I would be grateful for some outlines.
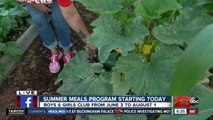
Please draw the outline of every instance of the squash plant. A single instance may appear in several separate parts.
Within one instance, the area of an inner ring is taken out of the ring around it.
[[[56,91],[63,95],[124,95],[132,93],[138,95],[168,95],[179,94],[174,92],[175,91],[181,88],[179,83],[178,89],[175,89],[175,84],[178,84],[178,80],[174,78],[174,74],[178,61],[183,57],[186,50],[193,42],[195,35],[201,32],[208,25],[212,24],[213,18],[209,14],[211,11],[210,7],[213,1],[209,0],[164,0],[162,1],[156,0],[78,0],[88,9],[99,14],[99,17],[91,24],[93,27],[93,33],[88,37],[88,42],[94,44],[99,49],[98,54],[99,62],[91,63],[88,60],[88,51],[84,50],[78,52],[72,62],[67,65],[60,74],[56,83],[63,80],[63,85]],[[186,84],[187,89],[180,94],[189,94],[199,96],[206,96],[212,94],[208,91],[203,86],[194,84],[200,79],[200,73],[192,83]],[[123,120],[140,119],[147,119],[141,115],[137,116],[110,115],[108,116],[89,116],[91,120],[107,119],[105,120],[115,120],[119,119]],[[106,64],[111,64],[113,66],[111,70],[104,69]],[[193,94],[193,91],[198,89],[205,92]],[[180,77],[180,74],[175,75]]]

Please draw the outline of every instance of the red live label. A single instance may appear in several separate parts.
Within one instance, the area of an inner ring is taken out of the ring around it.
[[[188,108],[187,110],[187,114],[198,114],[199,112],[198,108]]]

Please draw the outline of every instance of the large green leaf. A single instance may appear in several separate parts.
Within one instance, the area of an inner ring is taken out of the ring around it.
[[[120,73],[116,71],[112,73],[112,77],[111,81],[112,79],[111,83],[113,84],[113,95],[126,95],[129,91],[131,87],[131,86],[130,82],[125,79],[124,80],[124,75],[121,74],[123,73]]]
[[[19,4],[20,3],[15,2],[17,1],[11,0],[2,0],[1,2],[0,0],[0,5],[2,5],[6,8],[10,8],[15,6]]]
[[[161,117],[165,119],[161,119],[164,120],[205,120],[212,115],[213,111],[213,106],[212,102],[213,100],[213,96],[210,96],[203,98],[199,100],[199,105],[195,107],[198,108],[199,108],[199,114],[197,115],[181,115],[167,116]]]
[[[165,0],[161,1],[157,0],[138,0],[138,1],[134,3],[135,7],[135,10],[136,14],[140,15],[144,17],[149,20],[158,19],[156,18],[161,18],[161,14],[166,12],[172,10],[180,9],[181,7],[177,2],[176,0]]]
[[[98,13],[105,14],[110,14],[115,13],[121,9],[122,7],[121,2],[123,1],[121,0],[77,0],[79,1],[88,9]]]
[[[175,23],[169,23],[169,22],[162,25],[160,25],[154,28],[153,33],[156,38],[162,42],[166,44],[177,44],[182,45],[184,42],[189,43],[192,37],[202,30],[203,28],[212,23],[213,19],[213,17],[205,15],[202,15],[201,11],[199,10],[194,9],[190,8],[186,8],[188,9],[184,9],[174,22]]]
[[[74,59],[69,64],[65,66],[64,70],[59,74],[59,77],[56,83],[62,80],[63,80],[63,85],[56,91],[63,95],[111,95],[112,93],[112,87],[110,83],[110,79],[111,77],[110,73],[104,71],[102,64],[96,63],[94,63],[90,64],[88,60],[88,55],[89,53],[85,51],[82,51],[78,52]]]
[[[128,10],[130,9],[126,8],[121,10],[120,10],[116,15],[122,24],[122,25],[127,26],[132,23],[135,18],[136,17],[134,13]]]
[[[122,0],[122,4],[124,7],[128,7],[132,5],[133,5],[133,3],[137,0]]]
[[[24,17],[28,15],[26,10],[24,8],[16,7],[15,8],[11,8],[9,11],[9,15],[13,16],[17,16]]]
[[[181,3],[183,7],[191,7],[204,5],[209,3],[213,3],[213,1],[211,0],[182,0],[182,3]]]
[[[185,95],[198,81],[202,79],[203,78],[201,78],[210,67],[212,67],[213,63],[213,56],[212,52],[213,46],[213,39],[212,41],[213,35],[212,33],[213,29],[213,24],[211,24],[200,32],[199,34],[194,37],[192,42],[188,48],[187,48],[182,57],[178,63],[176,69],[171,86],[170,85],[170,90],[173,95]]]
[[[135,47],[135,43],[138,43],[143,40],[143,38],[148,32],[147,28],[143,25],[134,24],[130,25],[124,30],[121,27],[121,23],[114,18],[113,16],[105,15],[101,15],[98,19],[93,22],[92,25],[96,27],[92,30],[95,32],[91,35],[90,36],[88,41],[91,43],[96,45],[96,46],[99,50],[99,59],[101,63],[102,63],[107,60],[108,57],[111,51],[117,48],[120,48],[121,52],[121,53],[123,56],[127,55],[129,51],[133,50]]]
[[[196,5],[195,3],[195,5],[200,6],[198,5],[203,5],[209,3],[213,3],[213,1],[211,0],[195,0]]]
[[[7,42],[7,45],[4,49],[5,54],[9,55],[11,58],[17,61],[20,60],[21,56],[21,50],[17,45],[15,41],[9,41],[11,42]]]
[[[145,115],[90,115],[89,118],[89,120],[146,120],[147,119]]]
[[[9,16],[4,16],[6,17],[1,17],[0,20],[0,26],[2,27],[3,31],[1,34],[1,36],[5,37],[8,33],[12,27],[11,22],[11,20]]]
[[[1,9],[0,14],[0,16],[8,16],[9,12],[9,10]]]
[[[204,85],[199,83],[199,84],[193,87],[187,94],[188,95],[193,96],[197,96],[195,97],[201,98],[213,95],[213,90],[212,89],[207,87],[206,84],[204,87]]]
[[[130,53],[125,57],[120,57],[116,65],[116,70],[120,71],[121,72],[125,75],[125,79],[129,81],[131,83],[132,87],[134,93],[143,95],[147,93],[151,95],[157,95],[162,94],[160,95],[166,94],[166,90],[168,90],[171,78],[172,78],[173,73],[176,64],[179,59],[180,54],[181,55],[182,51],[179,47],[175,46],[169,46],[161,45],[156,48],[155,53],[152,54],[150,63],[149,61],[148,63],[145,58],[139,54]]]

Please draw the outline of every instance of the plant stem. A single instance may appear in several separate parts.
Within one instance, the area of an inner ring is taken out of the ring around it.
[[[152,38],[153,37],[152,34],[152,29],[154,26],[152,26],[152,21],[150,21],[148,25],[149,33],[148,37],[147,38],[145,43],[149,42]],[[150,28],[151,26],[152,28]]]
[[[170,16],[169,19],[170,22],[172,22],[175,14],[176,12],[176,10],[174,10]]]

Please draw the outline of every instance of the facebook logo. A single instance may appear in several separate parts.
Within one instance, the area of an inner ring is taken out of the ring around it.
[[[20,100],[21,98],[20,102],[21,100],[21,105],[19,106],[23,107],[27,107],[27,108],[29,107],[33,107],[33,96],[21,96]]]

